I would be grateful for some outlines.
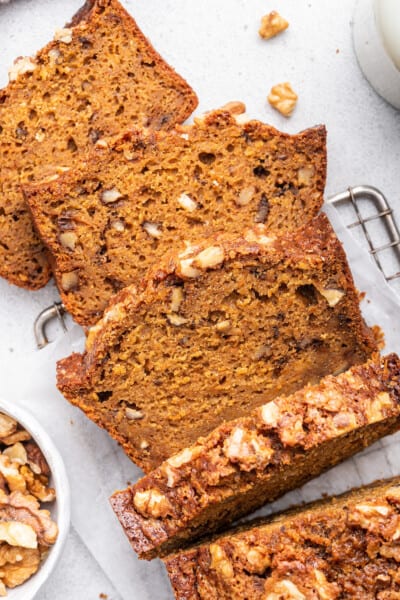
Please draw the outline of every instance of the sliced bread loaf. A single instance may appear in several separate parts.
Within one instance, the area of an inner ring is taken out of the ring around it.
[[[281,396],[254,410],[250,416],[222,424],[209,435],[165,461],[160,467],[124,491],[116,492],[111,499],[111,503],[135,551],[143,558],[165,555],[178,550],[202,535],[209,534],[296,487],[383,436],[400,429],[400,359],[395,355],[354,367],[339,376],[327,376],[314,386],[309,385],[290,396]]]
[[[191,113],[197,104],[196,96],[186,82],[169,67],[152,47],[133,20],[117,0],[88,0],[66,28],[57,31],[54,40],[46,46],[33,58],[19,57],[9,72],[10,84],[0,92],[0,139],[1,151],[0,176],[0,275],[17,285],[35,290],[46,284],[51,273],[45,250],[34,229],[19,186],[28,182],[59,166],[67,168],[80,163],[79,152],[103,137],[116,134],[135,124],[156,129],[171,128],[174,124],[183,122]]]
[[[256,223],[270,231],[283,231],[297,227],[317,214],[321,206],[326,174],[326,133],[323,127],[313,128],[293,137],[255,120],[241,126],[227,110],[210,113],[205,119],[170,134],[133,131],[104,148],[99,147],[77,168],[53,181],[24,189],[38,231],[55,259],[54,272],[63,302],[69,312],[82,325],[93,324],[99,319],[112,295],[128,284],[137,283],[151,265],[160,260],[167,251],[185,240],[193,242],[220,231],[237,234]]]
[[[344,252],[325,215],[320,215],[294,233],[270,238],[250,230],[241,238],[218,237],[168,257],[151,272],[141,288],[127,287],[116,296],[100,322],[89,331],[85,354],[74,354],[58,363],[58,386],[62,393],[120,442],[127,453],[144,470],[149,471],[173,454],[209,433],[223,421],[247,415],[249,411],[282,393],[292,393],[308,382],[317,382],[326,374],[340,372],[355,364],[365,362],[377,346],[361,317],[358,300]]]
[[[249,523],[238,529],[165,559],[166,565],[177,600],[357,600],[397,600],[400,593],[399,571],[400,555],[400,477],[313,504],[264,520]]]

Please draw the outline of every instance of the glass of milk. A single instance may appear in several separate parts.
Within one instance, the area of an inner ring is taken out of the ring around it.
[[[359,64],[368,81],[381,96],[396,108],[400,109],[400,0],[359,0],[356,6],[354,17],[353,33],[354,45]]]

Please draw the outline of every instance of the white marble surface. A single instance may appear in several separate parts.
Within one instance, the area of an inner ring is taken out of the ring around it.
[[[317,123],[326,123],[328,130],[328,195],[360,183],[375,185],[385,192],[400,219],[399,179],[400,151],[400,114],[387,104],[371,89],[359,70],[352,47],[351,23],[355,0],[274,0],[201,0],[122,0],[156,48],[193,86],[200,99],[199,112],[221,105],[230,100],[243,100],[247,105],[249,114],[289,132],[294,132]],[[6,84],[8,68],[16,56],[33,53],[52,37],[55,28],[63,25],[81,4],[81,0],[13,0],[9,5],[0,5],[0,86]],[[58,297],[53,284],[38,292],[29,293],[0,281],[0,380],[10,380],[10,366],[15,367],[20,359],[35,351],[32,329],[33,319],[41,309]],[[102,592],[111,600],[121,599],[76,532],[72,530],[64,555],[56,571],[38,596],[38,600],[96,600]],[[272,110],[266,102],[267,93],[272,85],[288,79],[299,94],[299,103],[292,118],[288,121]],[[260,16],[273,9],[279,10],[290,22],[289,30],[274,40],[266,42],[259,39],[257,33]]]

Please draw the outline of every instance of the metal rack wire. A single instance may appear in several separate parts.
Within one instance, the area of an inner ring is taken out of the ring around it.
[[[396,282],[400,285],[400,232],[394,217],[392,209],[381,191],[371,186],[361,185],[360,186],[350,187],[345,191],[329,198],[327,202],[336,206],[343,217],[351,215],[351,221],[346,224],[347,228],[359,234],[358,238],[368,249],[385,278],[389,283]],[[46,332],[46,325],[53,319],[58,319],[64,331],[67,330],[64,318],[66,311],[62,303],[57,302],[41,312],[36,319],[34,325],[34,333],[38,349],[44,348],[49,342]],[[377,238],[385,240],[382,245]]]

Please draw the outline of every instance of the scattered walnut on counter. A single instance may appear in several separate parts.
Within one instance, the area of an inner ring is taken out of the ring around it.
[[[269,95],[268,96],[268,101],[272,107],[279,111],[283,116],[288,117],[291,115],[296,105],[298,99],[297,95],[292,88],[289,82],[285,82],[276,85],[272,87]]]
[[[259,31],[259,35],[264,39],[269,39],[277,35],[287,29],[290,23],[285,19],[276,11],[272,11],[272,12],[262,17],[261,24]]]

